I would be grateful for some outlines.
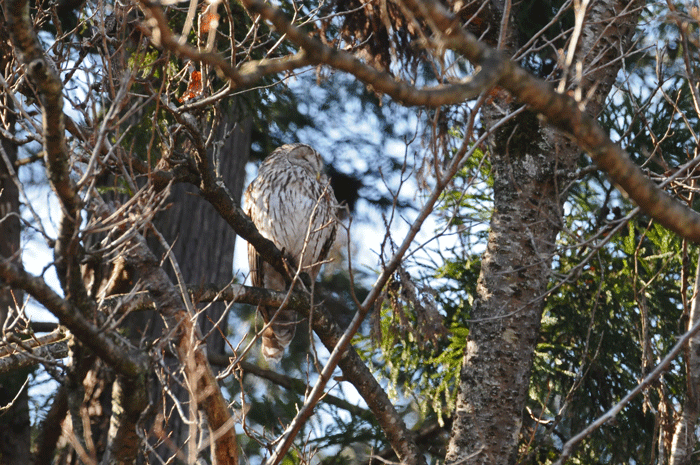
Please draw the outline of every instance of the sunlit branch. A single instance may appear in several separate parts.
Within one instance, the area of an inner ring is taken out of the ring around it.
[[[34,346],[28,349],[18,348],[9,354],[4,354],[0,355],[0,374],[7,373],[42,363],[57,363],[54,361],[68,356],[68,349],[66,341],[54,341],[50,342],[45,342]]]
[[[182,43],[170,29],[165,16],[159,5],[145,1],[141,2],[151,18],[151,36],[156,45],[161,45],[182,57],[210,65],[218,69],[238,87],[249,87],[265,76],[294,70],[312,65],[324,64],[348,72],[369,85],[377,92],[385,93],[401,104],[409,106],[419,105],[433,107],[461,102],[475,98],[485,90],[493,86],[498,79],[501,72],[498,61],[493,59],[494,52],[484,56],[481,71],[458,82],[423,88],[418,88],[403,81],[397,80],[390,74],[380,71],[356,58],[351,53],[334,49],[308,36],[298,28],[291,24],[283,14],[271,6],[256,0],[247,0],[242,3],[252,12],[259,14],[273,24],[277,30],[302,49],[295,54],[287,57],[249,61],[237,69],[217,53],[201,52],[190,46]]]
[[[282,12],[259,0],[242,0],[243,4],[252,12],[260,15],[275,26],[279,33],[285,34],[286,38],[300,47],[309,61],[315,64],[323,64],[349,73],[371,87],[374,91],[387,94],[402,105],[411,106],[419,105],[432,107],[463,102],[477,97],[484,91],[492,87],[499,78],[503,71],[499,65],[501,60],[496,59],[498,53],[487,49],[477,64],[482,69],[473,76],[456,83],[420,88],[401,80],[397,80],[388,73],[380,71],[358,59],[351,53],[329,47],[318,40],[312,38],[291,23]]]
[[[644,389],[657,380],[663,373],[669,369],[672,362],[684,348],[689,341],[700,331],[700,320],[695,325],[684,334],[667,354],[653,370],[633,389],[628,392],[623,399],[583,430],[570,439],[565,443],[560,456],[554,465],[564,465],[580,442],[606,423],[614,419],[631,400],[644,391]]]
[[[116,372],[131,376],[137,376],[145,371],[147,364],[146,357],[133,354],[100,331],[96,326],[83,317],[81,312],[70,302],[62,298],[49,287],[42,278],[33,276],[28,273],[22,268],[5,260],[0,260],[0,278],[6,283],[13,287],[24,290],[58,318],[60,322],[70,330],[83,343],[96,353],[114,368]]]

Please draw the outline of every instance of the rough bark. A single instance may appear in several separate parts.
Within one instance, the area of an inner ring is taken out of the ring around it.
[[[700,335],[697,334],[690,339],[686,353],[686,398],[682,408],[681,414],[676,425],[671,445],[669,465],[689,465],[693,463],[693,453],[698,440],[696,432],[696,426],[700,410]],[[693,300],[691,306],[687,328],[691,328],[700,321],[700,259],[696,271],[696,277]]]
[[[4,431],[0,438],[0,462],[10,465],[29,463],[30,432],[28,390],[24,384],[27,378],[27,370],[20,370],[12,374],[3,376],[0,382],[0,407],[9,407],[0,413],[0,431]],[[9,259],[18,264],[20,260],[20,224],[18,216],[11,216],[19,214],[19,193],[4,162],[0,158],[0,260]],[[11,309],[17,309],[23,302],[22,292],[9,286],[0,285],[0,327],[2,327]],[[8,140],[0,138],[3,150],[11,163],[16,160],[17,150]]]
[[[533,114],[527,112],[494,135],[495,143],[491,156],[495,198],[488,247],[482,259],[482,267],[477,286],[478,295],[472,310],[470,330],[461,377],[453,432],[446,460],[452,464],[464,459],[466,463],[512,463],[522,421],[522,410],[525,403],[534,348],[537,342],[544,294],[548,282],[555,237],[559,230],[562,215],[559,193],[562,181],[554,175],[556,168],[571,169],[573,157],[568,153],[568,159],[558,158],[555,146],[545,140],[545,135]]]
[[[24,384],[27,379],[27,370],[20,370],[12,374],[3,376],[0,380],[0,408],[8,407],[6,411],[0,411],[0,431],[4,431],[0,438],[0,462],[10,465],[28,464],[30,449],[30,429],[28,388]],[[19,191],[12,178],[11,173],[14,169],[6,165],[5,159],[13,165],[17,159],[17,147],[0,135],[0,148],[3,152],[0,157],[0,260],[10,259],[15,263],[20,263],[20,230],[19,211]],[[3,327],[10,310],[22,304],[23,299],[21,291],[0,284],[0,327]],[[0,96],[0,105],[6,109],[4,130],[11,134],[15,133],[15,119],[12,100],[3,92]],[[0,69],[6,70],[8,62],[12,59],[11,44],[5,28],[0,33]],[[5,23],[4,14],[0,10],[0,23]]]
[[[101,463],[106,464],[123,465],[134,464],[139,453],[141,439],[136,431],[139,417],[148,404],[148,392],[144,389],[146,374],[136,380],[121,376],[117,377],[112,388],[112,407],[111,420],[107,440],[108,447],[103,456]]]
[[[556,237],[562,225],[562,189],[578,158],[578,150],[553,130],[542,128],[534,114],[525,113],[493,134],[490,151],[494,184],[494,209],[487,249],[482,258],[482,263],[462,371],[452,433],[446,457],[446,463],[487,464],[505,464],[515,462],[534,351],[540,326],[543,301],[550,275]],[[627,50],[640,12],[633,9],[634,5],[620,0],[593,3],[588,15],[577,56],[587,67],[594,58],[608,64],[590,73],[582,84],[584,93],[594,82],[598,86],[593,100],[586,110],[596,117],[620,68],[620,63],[613,61]],[[486,123],[491,124],[501,115],[493,109],[486,111]],[[633,13],[620,16],[627,6]]]

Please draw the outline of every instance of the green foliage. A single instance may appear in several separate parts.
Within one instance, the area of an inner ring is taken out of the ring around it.
[[[697,251],[660,226],[643,217],[636,217],[628,224],[622,223],[624,212],[632,208],[603,176],[597,174],[570,189],[567,206],[566,229],[569,233],[560,237],[561,252],[555,261],[554,280],[546,303],[531,384],[529,410],[532,416],[526,423],[526,463],[546,463],[557,455],[562,442],[578,432],[616,403],[646,375],[673,345],[685,328],[687,305],[683,303],[693,279],[688,263],[696,263]],[[692,157],[692,135],[689,128],[697,125],[697,115],[692,111],[687,82],[674,76],[665,77],[660,89],[642,66],[655,66],[654,60],[638,59],[632,79],[621,82],[621,91],[608,101],[601,121],[639,163],[653,175],[662,176]],[[574,457],[580,463],[650,463],[657,453],[659,429],[667,428],[672,419],[662,415],[684,402],[684,361],[680,359],[671,364],[671,373],[631,402],[610,424],[605,425],[585,441]],[[594,250],[583,244],[584,238],[596,238],[610,241]],[[688,198],[687,186],[675,185],[671,191],[683,200]]]
[[[389,394],[396,399],[399,395],[415,401],[418,405],[421,417],[435,416],[442,425],[445,416],[454,410],[456,392],[455,388],[459,380],[459,371],[468,332],[466,328],[454,324],[446,335],[435,334],[433,339],[425,340],[425,327],[419,323],[415,307],[409,302],[393,302],[391,306],[387,305],[383,306],[380,317],[380,334],[378,338],[378,344],[381,351],[382,375],[389,379]]]
[[[546,299],[539,342],[532,372],[530,395],[523,433],[523,463],[548,463],[558,456],[562,443],[585,427],[625,396],[670,348],[684,328],[681,276],[689,277],[688,263],[695,263],[697,252],[685,253],[682,241],[664,228],[641,217],[623,226],[622,231],[609,237],[623,219],[623,211],[632,207],[605,187],[592,182],[570,190],[565,234],[560,237],[560,253],[555,259],[550,295]],[[617,416],[616,421],[594,433],[575,454],[578,463],[625,463],[629,460],[647,463],[654,453],[658,439],[659,411],[683,401],[683,367],[677,362],[672,365],[672,374],[637,398]],[[430,279],[437,292],[439,307],[450,324],[451,341],[463,349],[469,325],[469,307],[476,289],[479,266],[475,244],[485,244],[484,234],[479,240],[471,239],[472,247],[457,247],[443,251],[445,262]],[[422,396],[450,390],[458,380],[444,374],[450,370],[457,371],[461,365],[461,350],[445,344],[439,348],[440,356],[422,355],[412,342],[394,337],[396,341],[383,341],[383,354],[395,364],[408,364],[407,372],[417,374],[407,381],[390,370],[392,383],[409,386]],[[473,219],[481,204],[489,204],[485,188],[476,196],[448,190],[445,195],[445,220],[456,226],[464,226],[460,218]],[[597,250],[591,250],[581,239],[598,235],[611,240]],[[396,334],[396,319],[387,307],[383,328],[386,333]],[[606,189],[609,195],[599,195]]]
[[[567,438],[581,430],[626,395],[670,348],[681,329],[678,322],[683,312],[678,279],[683,265],[680,240],[660,226],[654,225],[645,233],[631,223],[627,234],[615,236],[607,246],[599,250],[583,263],[581,254],[571,253],[561,256],[555,273],[566,278],[553,284],[557,287],[547,299],[532,377],[530,407],[538,419],[551,422],[558,437]],[[585,457],[605,457],[607,463],[619,463],[632,459],[645,463],[653,453],[655,446],[655,412],[659,407],[659,402],[679,402],[677,395],[683,392],[682,376],[668,376],[662,387],[649,389],[644,396],[636,399],[618,415],[614,424],[603,427],[589,439],[579,453],[582,463],[589,463]],[[548,427],[529,423],[540,438],[549,437]],[[554,444],[539,443],[540,447],[554,449]],[[667,398],[659,399],[660,391]]]
[[[459,368],[462,362],[463,351],[468,331],[464,328],[454,327],[439,347],[423,346],[418,342],[412,332],[396,335],[390,311],[382,311],[382,330],[383,336],[379,344],[382,354],[374,366],[379,368],[378,375],[389,380],[388,393],[392,399],[397,400],[402,398],[411,399],[416,402],[421,416],[421,422],[427,418],[434,417],[442,424],[455,406],[456,388],[459,378]]]
[[[485,241],[486,230],[479,227],[487,221],[491,202],[491,180],[483,152],[477,149],[455,178],[452,187],[442,193],[439,211],[440,216],[454,231],[461,231],[457,244],[446,249],[437,248],[429,252],[440,257],[441,265],[434,269],[423,269],[425,275],[409,280],[405,271],[400,271],[387,286],[387,298],[379,313],[374,316],[376,322],[373,341],[380,350],[372,359],[379,375],[389,381],[389,391],[397,399],[410,399],[416,406],[419,424],[432,420],[444,424],[454,410],[460,370],[468,333],[468,323],[480,267],[480,253],[473,247]],[[439,309],[442,325],[438,328],[426,321],[425,315],[433,304],[435,309]],[[421,289],[422,293],[414,292],[413,287]]]

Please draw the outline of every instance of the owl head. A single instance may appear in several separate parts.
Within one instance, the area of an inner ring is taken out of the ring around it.
[[[277,156],[284,156],[290,164],[299,166],[307,170],[310,174],[318,179],[323,174],[324,164],[322,158],[318,152],[308,145],[298,143],[296,144],[287,144],[278,148],[271,154],[270,158]]]

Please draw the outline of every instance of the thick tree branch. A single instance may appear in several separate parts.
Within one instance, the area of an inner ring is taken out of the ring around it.
[[[674,199],[645,176],[625,151],[612,141],[594,119],[579,108],[579,104],[568,95],[555,92],[550,84],[533,76],[509,60],[500,59],[500,65],[504,70],[498,83],[522,102],[545,117],[549,123],[573,137],[579,146],[587,152],[598,166],[606,172],[641,208],[665,227],[694,242],[700,243],[700,215]],[[490,48],[476,39],[473,35],[459,27],[458,19],[440,3],[434,0],[404,0],[414,12],[424,13],[446,36],[446,44],[476,65],[481,64],[484,56],[490,54]]]
[[[146,383],[145,376],[137,378],[118,376],[112,387],[112,416],[108,436],[107,449],[101,463],[108,463],[118,465],[130,465],[135,463],[139,452],[140,437],[137,431],[138,419],[149,403],[148,394],[145,388]]]
[[[45,150],[46,167],[49,181],[59,200],[62,210],[59,233],[55,251],[57,272],[67,299],[71,300],[85,313],[89,312],[91,307],[80,271],[79,262],[81,256],[77,232],[80,225],[81,201],[75,185],[70,176],[69,153],[65,138],[65,127],[63,115],[63,85],[55,66],[45,55],[34,30],[29,11],[29,2],[25,0],[7,0],[7,20],[12,40],[20,57],[26,68],[26,74],[35,86],[40,98],[43,121],[43,142]]]
[[[255,0],[248,0],[241,2],[252,12],[260,15],[272,23],[277,30],[303,49],[294,55],[276,59],[266,59],[247,62],[238,69],[232,66],[217,54],[198,51],[192,47],[179,42],[178,38],[169,28],[166,17],[159,5],[144,0],[140,2],[150,15],[151,35],[154,42],[181,56],[216,67],[238,87],[249,87],[265,76],[293,70],[313,65],[325,64],[352,74],[378,92],[385,93],[401,104],[408,106],[420,105],[433,107],[460,102],[476,98],[484,91],[492,87],[500,76],[499,62],[490,57],[484,57],[485,66],[475,76],[463,79],[459,82],[430,87],[418,88],[362,62],[349,52],[333,49],[314,39],[290,23],[284,14],[263,2]]]
[[[11,354],[0,356],[0,374],[5,374],[27,367],[33,366],[39,363],[41,359],[60,359],[68,356],[68,352],[67,343],[60,341],[40,345],[30,351],[17,351]]]
[[[54,452],[62,431],[61,426],[67,412],[68,406],[68,385],[64,382],[57,389],[53,397],[53,401],[50,408],[46,414],[40,428],[40,432],[36,442],[37,446],[33,459],[33,465],[51,465],[54,461]],[[58,343],[64,345],[67,352],[67,343]]]
[[[49,362],[66,357],[68,354],[68,350],[66,342],[67,336],[64,331],[57,331],[51,334],[22,341],[15,344],[9,345],[0,349],[0,374],[13,371],[45,361]]]
[[[8,270],[12,265],[6,262],[0,262],[0,275],[8,282],[18,279],[27,287],[28,292],[41,301],[36,292],[30,292],[28,287],[38,292],[44,299],[44,303],[75,336],[80,342],[100,356],[133,385],[129,396],[145,395],[146,387],[145,378],[147,359],[143,354],[129,354],[128,348],[121,347],[104,334],[89,321],[95,307],[94,301],[90,300],[82,278],[79,262],[83,256],[78,234],[81,221],[82,204],[76,186],[71,177],[70,157],[66,142],[63,108],[63,87],[61,79],[52,61],[46,57],[33,28],[29,10],[29,2],[25,0],[8,0],[5,14],[13,44],[25,68],[25,73],[38,92],[42,115],[42,132],[47,175],[50,184],[57,196],[61,209],[58,235],[54,249],[55,267],[65,296],[65,300],[54,294],[41,279],[29,276],[23,269]],[[118,462],[135,458],[136,449],[123,448],[124,455],[114,455],[114,460]],[[51,449],[56,443],[49,437],[46,441],[42,439],[42,452]],[[125,426],[135,434],[136,423]],[[70,395],[67,399],[70,405]]]
[[[79,340],[97,354],[117,372],[126,376],[138,376],[146,371],[148,365],[147,358],[141,354],[130,352],[129,348],[124,347],[105,335],[101,330],[85,318],[79,310],[70,302],[62,298],[57,294],[40,278],[31,275],[21,268],[5,260],[0,260],[0,279],[11,286],[24,290],[58,318],[62,325],[66,326]]]
[[[242,0],[243,4],[252,12],[258,14],[274,25],[278,32],[285,35],[287,39],[299,46],[313,64],[323,64],[349,73],[378,92],[385,93],[402,105],[411,106],[419,105],[432,107],[463,102],[477,97],[483,92],[491,88],[504,72],[500,64],[506,62],[505,58],[500,58],[498,53],[490,49],[483,49],[477,63],[482,69],[474,75],[464,79],[460,82],[432,87],[418,88],[364,63],[348,52],[334,49],[311,37],[293,25],[282,12],[260,0]],[[249,63],[249,67],[254,67],[255,63]]]

